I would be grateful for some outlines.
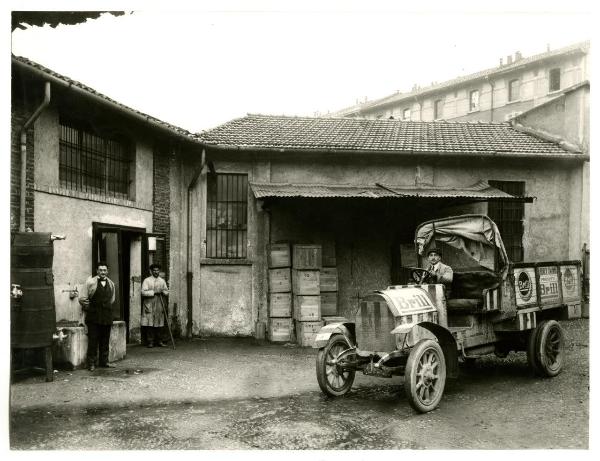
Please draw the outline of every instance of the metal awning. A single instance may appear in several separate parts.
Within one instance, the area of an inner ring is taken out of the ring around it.
[[[371,199],[388,198],[415,198],[438,199],[452,199],[463,198],[477,201],[500,200],[518,201],[531,203],[534,197],[517,197],[490,186],[486,181],[480,181],[470,186],[456,187],[444,187],[428,185],[414,185],[410,186],[381,184],[360,185],[340,184],[303,184],[281,183],[249,183],[256,199],[277,198],[367,198]]]

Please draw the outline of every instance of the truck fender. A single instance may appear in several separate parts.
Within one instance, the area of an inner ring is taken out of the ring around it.
[[[320,329],[316,336],[312,347],[318,349],[326,346],[331,336],[338,333],[342,334],[349,340],[351,345],[354,346],[356,343],[354,335],[355,328],[354,327],[354,323],[345,323],[340,322],[336,323],[333,323],[326,325]]]
[[[448,377],[455,378],[458,376],[458,355],[457,344],[455,339],[449,330],[435,323],[429,322],[422,322],[415,325],[417,325],[430,331],[437,339],[443,351],[446,364],[446,372]]]

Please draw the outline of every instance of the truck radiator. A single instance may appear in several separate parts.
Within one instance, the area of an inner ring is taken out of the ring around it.
[[[396,349],[395,335],[389,334],[396,326],[396,321],[385,300],[380,297],[361,300],[355,321],[356,329],[356,337],[359,349],[368,351],[389,352]]]

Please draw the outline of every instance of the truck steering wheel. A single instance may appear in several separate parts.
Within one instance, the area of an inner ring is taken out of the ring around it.
[[[422,284],[426,282],[430,275],[429,271],[423,268],[411,267],[410,270],[410,277],[414,282],[418,284]]]

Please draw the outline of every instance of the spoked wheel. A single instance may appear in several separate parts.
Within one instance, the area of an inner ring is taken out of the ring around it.
[[[552,377],[557,375],[561,372],[564,365],[565,358],[564,349],[564,333],[562,328],[558,322],[553,319],[548,321],[543,321],[530,333],[528,348],[528,361],[535,373],[543,376]]]
[[[316,363],[317,380],[321,389],[326,395],[333,396],[340,396],[345,394],[351,389],[355,376],[355,371],[350,371],[344,370],[337,364],[333,362],[342,352],[350,347],[345,338],[342,334],[335,334],[329,340],[326,346],[322,348],[318,351]]]
[[[423,413],[433,410],[437,407],[442,397],[445,385],[446,377],[446,368],[445,359],[441,348],[436,341],[429,339],[423,339],[414,346],[411,351],[406,365],[404,386],[407,398],[412,407],[416,410]]]

